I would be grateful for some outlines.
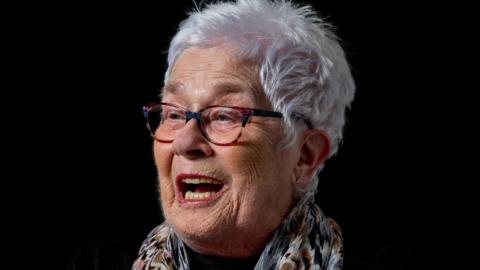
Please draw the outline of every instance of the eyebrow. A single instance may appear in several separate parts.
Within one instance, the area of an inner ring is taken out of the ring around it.
[[[246,89],[240,85],[228,82],[217,82],[219,83],[215,83],[214,87],[216,96],[217,95],[221,95],[221,96],[234,93],[241,93],[245,92]]]
[[[215,83],[213,87],[215,94],[215,96],[219,97],[229,95],[227,94],[243,93],[247,91],[248,88],[254,96],[254,101],[257,102],[259,101],[259,97],[257,91],[250,87],[246,88],[243,86],[235,83],[229,82],[220,81]],[[163,87],[162,94],[163,95],[167,93],[171,94],[176,95],[184,88],[182,83],[178,82],[169,82]]]
[[[260,97],[258,91],[250,85],[243,86],[235,83],[228,82],[224,82],[220,81],[214,85],[214,88],[217,96],[224,96],[230,94],[250,92],[253,96],[253,100],[252,100],[256,105],[260,104]]]
[[[177,94],[179,88],[182,88],[182,84],[177,82],[169,82],[163,87],[162,91],[162,95],[166,93],[175,94],[173,95]]]

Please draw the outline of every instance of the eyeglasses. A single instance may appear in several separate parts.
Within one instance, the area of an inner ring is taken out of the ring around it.
[[[281,118],[283,117],[281,113],[272,111],[239,107],[217,106],[218,105],[209,106],[197,112],[191,112],[177,105],[168,103],[154,104],[143,106],[143,113],[147,120],[147,125],[153,138],[158,141],[167,143],[171,142],[175,139],[179,132],[186,124],[190,119],[197,119],[197,123],[202,135],[210,142],[219,145],[230,145],[236,142],[241,135],[242,130],[248,122],[251,116],[255,116]]]

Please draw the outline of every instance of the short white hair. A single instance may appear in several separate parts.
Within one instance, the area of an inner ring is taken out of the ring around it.
[[[168,81],[175,61],[185,49],[195,46],[214,46],[224,43],[232,44],[242,59],[254,61],[258,65],[259,79],[265,93],[274,110],[283,113],[286,133],[285,145],[293,141],[297,134],[295,115],[308,118],[315,128],[324,130],[331,138],[331,156],[336,153],[341,142],[346,110],[350,105],[354,97],[355,85],[343,50],[336,35],[332,31],[331,26],[318,16],[311,6],[298,6],[287,0],[238,0],[234,2],[220,2],[206,5],[203,9],[198,8],[194,11],[189,13],[189,17],[181,23],[178,31],[171,42],[168,53],[168,68],[165,75],[165,85]],[[314,176],[308,187],[300,192],[315,191],[318,184],[318,177]]]

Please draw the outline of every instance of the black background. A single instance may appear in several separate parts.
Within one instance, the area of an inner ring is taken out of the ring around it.
[[[162,85],[168,45],[186,11],[193,6],[189,0],[155,6],[136,3],[95,4],[88,3],[44,5],[37,12],[36,7],[29,7],[24,31],[15,34],[22,39],[20,47],[24,57],[15,64],[25,70],[15,92],[23,103],[15,124],[23,141],[14,155],[23,165],[17,171],[29,205],[15,219],[28,219],[25,231],[36,236],[35,250],[47,253],[38,262],[61,270],[81,246],[94,235],[144,235],[161,221],[151,147],[152,142],[146,130],[141,111],[141,105],[155,100]],[[435,211],[431,201],[423,196],[436,188],[432,167],[442,167],[441,158],[435,156],[437,138],[431,136],[436,112],[433,105],[439,90],[432,83],[442,74],[434,73],[433,52],[436,48],[430,40],[436,32],[426,10],[405,1],[401,4],[355,3],[344,1],[303,1],[311,4],[335,26],[347,54],[357,86],[357,93],[345,131],[345,140],[337,156],[329,160],[321,176],[318,201],[325,213],[338,221],[344,231],[346,254],[351,250],[363,250],[374,253],[389,250],[392,262],[409,256],[428,241],[417,235],[431,229],[426,221]]]

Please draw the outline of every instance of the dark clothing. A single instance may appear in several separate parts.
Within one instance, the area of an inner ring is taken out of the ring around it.
[[[243,270],[254,269],[257,262],[259,258],[260,254],[258,255],[243,259],[227,259],[219,257],[210,256],[206,256],[195,252],[187,247],[187,252],[189,260],[190,265],[192,270],[202,270],[206,269],[213,270],[222,270],[226,269],[237,270]]]

